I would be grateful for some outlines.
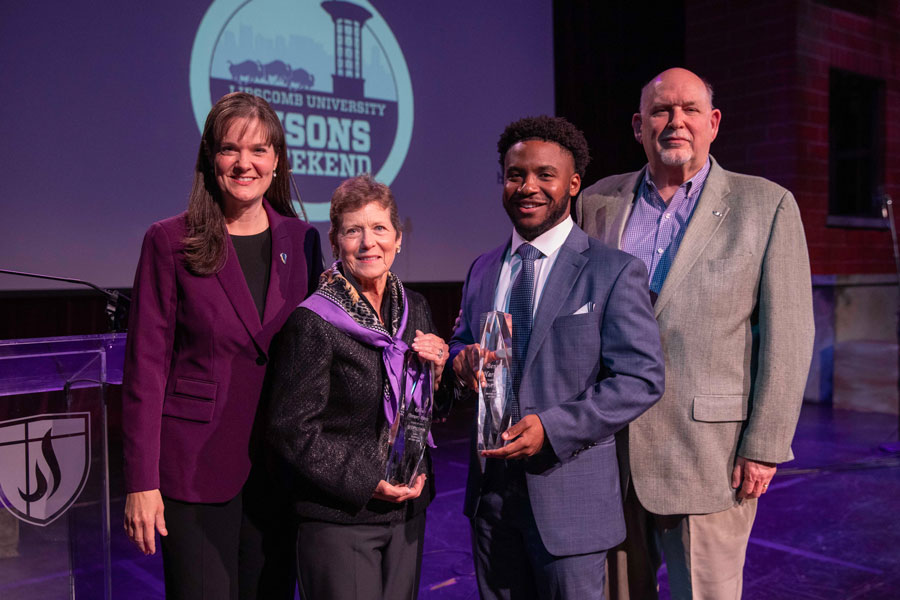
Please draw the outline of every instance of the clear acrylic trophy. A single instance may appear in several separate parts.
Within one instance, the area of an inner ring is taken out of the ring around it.
[[[384,479],[390,484],[412,486],[416,478],[424,454],[432,419],[434,384],[434,366],[432,362],[421,360],[416,353],[410,350],[405,355],[400,397],[398,404],[398,411],[389,433],[388,457]],[[413,401],[413,394],[421,388],[421,404],[417,405]]]
[[[510,362],[512,358],[511,315],[500,311],[494,311],[483,314],[480,342],[481,349],[479,363],[479,368],[484,378],[484,384],[478,379],[478,425],[477,447],[478,451],[501,448],[505,443],[500,436],[510,425],[511,416],[507,392],[511,384],[510,369]]]

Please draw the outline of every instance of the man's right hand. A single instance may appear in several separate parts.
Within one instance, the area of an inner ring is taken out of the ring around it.
[[[479,370],[479,366],[481,355],[481,347],[477,344],[472,344],[467,346],[457,354],[453,361],[453,368],[458,381],[464,386],[477,391],[477,384],[479,379],[483,385],[487,385],[483,373]]]
[[[159,489],[126,494],[126,499],[124,527],[129,539],[146,555],[152,555],[156,552],[155,539],[155,532],[158,531],[162,537],[167,535],[164,517],[164,505]]]

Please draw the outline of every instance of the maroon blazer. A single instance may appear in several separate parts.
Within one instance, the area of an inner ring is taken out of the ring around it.
[[[272,235],[271,271],[262,324],[232,244],[227,237],[228,256],[224,269],[212,276],[195,276],[185,268],[182,242],[186,228],[185,213],[153,224],[146,233],[135,277],[124,369],[123,396],[123,434],[126,492],[160,489],[163,495],[186,502],[224,502],[237,496],[250,472],[249,443],[264,378],[270,342],[299,303],[314,289],[323,266],[318,232],[304,221],[279,215],[264,200]]]

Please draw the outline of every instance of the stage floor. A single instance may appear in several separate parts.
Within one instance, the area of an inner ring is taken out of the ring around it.
[[[879,451],[879,444],[897,440],[897,418],[889,415],[840,411],[817,405],[804,405],[794,445],[796,460],[783,466],[761,503],[746,559],[744,598],[751,600],[888,599],[900,597],[900,457]],[[467,464],[468,434],[471,412],[457,410],[449,422],[435,425],[434,436],[439,447],[434,451],[437,497],[429,509],[420,596],[423,600],[458,600],[477,598],[471,559],[468,522],[461,513]],[[65,569],[45,568],[53,559],[47,554],[55,535],[51,526],[40,532],[44,539],[21,528],[19,558],[0,558],[0,598],[9,599],[67,598],[68,578]],[[132,600],[157,599],[164,596],[160,555],[144,558],[126,540],[121,527],[124,499],[120,496],[113,498],[113,597]],[[668,599],[663,572],[661,597]]]

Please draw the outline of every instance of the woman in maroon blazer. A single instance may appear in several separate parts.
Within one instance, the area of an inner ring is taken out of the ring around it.
[[[270,542],[265,520],[276,522],[257,468],[251,478],[250,440],[264,378],[270,342],[297,305],[314,289],[323,264],[317,231],[297,218],[291,204],[284,132],[275,113],[263,99],[242,92],[225,95],[210,111],[204,128],[187,212],[154,224],[146,234],[135,278],[123,393],[123,423],[126,491],[125,530],[143,553],[155,553],[155,531],[161,534],[167,598],[293,598],[291,556],[282,557],[287,570],[275,585],[263,574],[263,546]],[[276,523],[276,530],[286,530],[285,522]],[[274,567],[267,561],[266,574]],[[293,541],[287,533],[288,550]]]

